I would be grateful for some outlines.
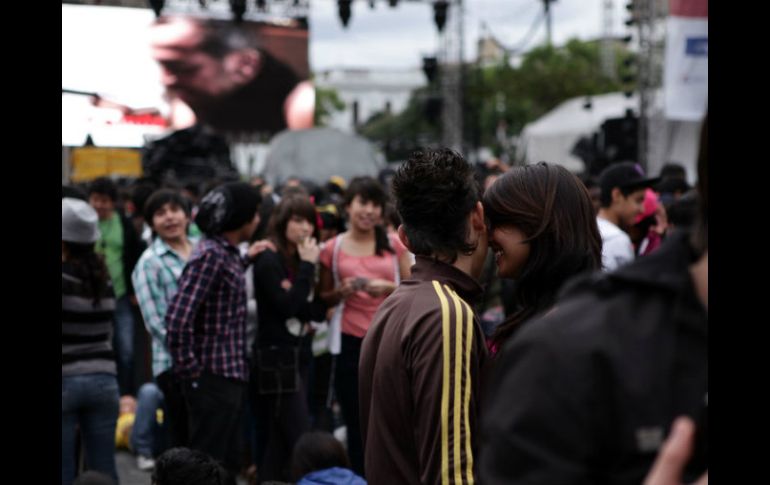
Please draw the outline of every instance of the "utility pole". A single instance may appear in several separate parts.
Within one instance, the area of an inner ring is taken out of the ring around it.
[[[547,45],[550,47],[552,44],[552,32],[551,21],[550,4],[557,0],[543,0],[544,6],[544,10],[546,23],[547,41]]]
[[[658,30],[659,23],[658,18],[660,14],[657,10],[655,0],[635,0],[634,4],[639,37],[638,70],[639,108],[638,161],[645,170],[649,169],[650,157],[655,150],[651,145],[651,136],[656,130],[657,124],[653,123],[656,89],[660,86],[661,80],[660,68],[661,62],[661,34]]]
[[[603,35],[601,43],[601,65],[603,74],[611,79],[616,79],[615,59],[613,41],[613,0],[601,0],[603,9],[602,22],[603,20]]]
[[[464,39],[463,18],[464,14],[462,0],[454,0],[451,4],[451,8],[447,9],[447,26],[439,35],[441,36],[440,43],[441,47],[440,56],[442,107],[442,145],[463,154],[463,100],[462,96],[463,76],[463,49]]]

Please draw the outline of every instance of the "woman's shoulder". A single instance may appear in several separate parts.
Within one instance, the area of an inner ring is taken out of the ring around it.
[[[343,232],[334,237],[324,241],[319,258],[321,264],[326,266],[330,266],[334,251],[336,245],[341,244],[342,237],[345,233]]]

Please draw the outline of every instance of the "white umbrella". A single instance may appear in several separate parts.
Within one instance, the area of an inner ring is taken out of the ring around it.
[[[295,176],[321,183],[335,175],[343,178],[347,181],[356,176],[362,175],[377,176],[378,172],[386,165],[383,158],[369,141],[359,136],[347,134],[332,128],[314,128],[305,130],[284,131],[275,136],[270,143],[264,171],[265,177],[270,184],[278,185],[290,177]]]

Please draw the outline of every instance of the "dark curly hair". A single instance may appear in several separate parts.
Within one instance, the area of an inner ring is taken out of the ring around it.
[[[152,474],[152,484],[157,485],[175,485],[179,484],[192,485],[224,485],[226,481],[226,474],[220,465],[209,455],[201,451],[179,447],[167,450],[158,457],[155,468]]]
[[[485,214],[490,232],[500,226],[512,225],[520,229],[527,237],[526,241],[530,246],[530,254],[516,281],[516,291],[514,295],[514,312],[496,331],[494,338],[500,345],[526,320],[552,306],[561,287],[569,278],[580,273],[600,269],[602,243],[589,193],[585,186],[577,177],[562,166],[541,162],[537,164],[512,168],[498,179],[486,192],[483,199]]]
[[[480,189],[475,179],[472,167],[455,151],[445,148],[439,149],[426,149],[415,152],[409,158],[398,170],[392,181],[392,188],[396,201],[396,208],[400,217],[410,245],[410,249],[415,255],[432,256],[453,263],[460,254],[471,255],[476,248],[476,244],[472,244],[467,241],[469,230],[467,217],[479,200]]]

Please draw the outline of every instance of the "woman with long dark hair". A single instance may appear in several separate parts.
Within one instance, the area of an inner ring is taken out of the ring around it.
[[[345,193],[343,203],[348,219],[347,231],[328,241],[321,255],[321,268],[320,295],[330,305],[338,305],[331,321],[331,332],[341,332],[340,341],[330,343],[332,354],[337,354],[335,365],[335,387],[337,398],[340,403],[347,430],[348,451],[354,472],[363,475],[363,454],[359,422],[358,391],[358,364],[362,340],[379,306],[389,294],[394,291],[401,279],[408,278],[410,274],[411,260],[408,252],[395,234],[388,234],[383,223],[383,211],[388,200],[387,192],[376,179],[369,177],[357,177],[352,180]]]
[[[499,277],[515,279],[516,284],[512,314],[496,329],[489,349],[494,353],[529,319],[553,306],[559,290],[568,279],[583,272],[598,270],[601,266],[601,241],[589,193],[584,185],[577,177],[562,166],[541,162],[536,164],[512,168],[494,182],[484,194],[483,203],[490,234],[490,247],[495,253]]]
[[[275,245],[276,251],[268,249],[258,256],[254,264],[254,291],[257,302],[258,326],[256,342],[254,375],[252,379],[252,400],[255,404],[258,427],[258,467],[260,480],[287,480],[293,446],[302,434],[310,429],[310,417],[306,393],[309,364],[312,357],[309,321],[320,321],[325,318],[326,304],[313,297],[316,271],[320,250],[317,244],[319,233],[315,208],[309,197],[301,193],[283,198],[274,210],[268,225],[268,238]]]
[[[114,447],[116,422],[118,417],[119,399],[116,365],[112,346],[113,320],[115,297],[105,263],[93,248],[99,236],[97,212],[83,200],[62,197],[62,471],[62,484],[72,484],[76,474],[76,434],[79,427],[87,468],[110,475],[117,481]]]

